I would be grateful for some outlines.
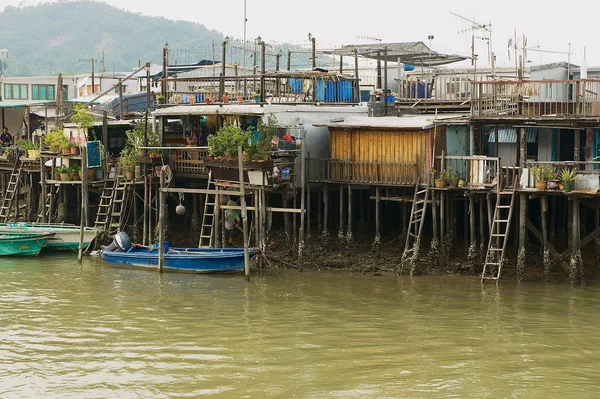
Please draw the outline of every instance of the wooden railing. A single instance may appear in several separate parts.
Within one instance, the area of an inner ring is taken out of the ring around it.
[[[600,179],[600,161],[528,161],[525,165],[525,169],[527,170],[525,187],[535,187],[536,182],[531,172],[531,168],[537,165],[544,164],[551,166],[556,175],[556,180],[560,179],[559,173],[565,169],[575,169],[578,175],[582,175],[587,178]],[[600,182],[600,181],[596,181],[597,186]]]
[[[344,104],[356,103],[358,99],[354,79],[330,73],[321,73],[308,72],[304,74],[296,73],[281,74],[283,73],[260,75],[213,77],[192,77],[170,78],[165,81],[172,83],[168,91],[166,100],[167,104],[182,104],[243,103],[247,102],[254,103],[327,103]]]
[[[497,184],[497,178],[500,162],[500,158],[495,157],[477,156],[450,156],[444,155],[436,157],[436,163],[434,169],[440,170],[445,169],[451,169],[459,174],[461,179],[465,180],[468,186],[475,187],[491,187]]]
[[[364,184],[407,185],[415,184],[417,179],[417,164],[413,164],[370,162],[357,162],[320,158],[310,158],[308,161],[308,181],[337,182]]]
[[[511,80],[479,81],[473,82],[472,117],[496,116],[569,116],[591,117],[600,116],[600,80],[590,79],[582,79],[578,80]]]
[[[196,177],[205,177],[209,171],[204,164],[208,157],[208,147],[166,147],[152,148],[148,147],[149,151],[160,149],[161,154],[171,168],[175,176]]]

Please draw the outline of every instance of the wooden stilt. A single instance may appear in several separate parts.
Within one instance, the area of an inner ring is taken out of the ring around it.
[[[438,234],[438,215],[437,196],[435,190],[432,190],[431,201],[432,201],[431,206],[432,204],[432,217],[433,239],[435,240],[439,239]]]
[[[284,213],[283,217],[284,225],[284,229],[286,237],[286,239],[289,239],[289,228],[290,224],[289,215],[288,213]],[[283,192],[285,193],[282,193],[282,206],[285,208],[289,207],[288,206],[288,196],[287,192]],[[256,225],[256,210],[254,213],[254,219]],[[255,204],[254,198],[255,198],[253,195],[253,204]]]
[[[486,194],[487,200],[487,213],[488,227],[488,231],[491,231],[493,222],[493,201],[491,193]]]
[[[525,248],[526,240],[527,229],[526,225],[527,219],[527,194],[522,193],[519,197],[520,197],[519,211],[519,249]]]
[[[344,205],[343,207],[344,201],[344,189],[342,183],[340,186],[340,192],[339,201],[340,199],[339,206],[339,212],[340,210],[339,217],[339,232],[338,234],[340,238],[344,236],[343,230],[344,226],[344,216],[343,218],[344,212]]]
[[[217,248],[222,247],[221,234],[221,228],[222,224],[221,215],[221,196],[219,186],[215,184],[215,189],[216,191],[215,198],[214,215],[215,219],[214,224],[215,222],[214,229],[214,247]]]
[[[375,238],[376,242],[380,242],[380,187],[376,185],[375,214],[375,219],[376,231]]]
[[[475,208],[475,199],[473,195],[469,195],[469,209],[470,231],[470,242],[472,243],[476,243],[476,239]]]
[[[485,213],[485,197],[481,196],[479,196],[479,225],[480,241],[480,245],[486,243],[486,234]]]
[[[572,254],[573,258],[575,258],[580,248],[580,201],[578,198],[574,198],[572,202],[572,214],[573,218],[572,229]]]
[[[446,200],[444,192],[440,191],[439,196],[440,194],[440,241],[443,241],[445,237],[446,233],[446,223],[445,225],[446,209],[445,200]]]
[[[260,225],[261,227],[260,219],[261,221],[260,212],[261,208],[259,204],[259,193],[256,189],[253,191],[253,195],[254,215],[254,221],[255,237],[254,239],[255,247],[260,248]]]
[[[159,201],[158,235],[159,233],[158,273],[163,271],[164,260],[165,222],[165,217],[164,212],[166,205],[166,193],[161,192],[163,188],[165,188],[166,181],[164,172],[161,167],[160,176]]]
[[[318,190],[316,194],[317,194],[317,230],[319,233],[322,229],[322,208],[323,202],[322,194],[323,194],[322,190]]]
[[[86,221],[86,211],[88,207],[87,167],[87,156],[85,147],[81,147],[81,152],[82,182],[81,205],[80,232],[78,251],[78,262],[81,263],[82,262],[84,234]]]
[[[359,196],[359,200],[360,218],[360,223],[363,224],[364,224],[365,220],[365,210],[363,190],[358,192]]]
[[[245,195],[245,191],[243,169],[243,161],[242,147],[238,145],[238,161],[239,179],[240,193],[241,191],[240,200],[241,206],[242,208],[241,213],[243,236],[244,260],[245,271],[245,275],[248,279],[249,275],[249,253],[248,232],[247,213]]]
[[[329,193],[328,186],[326,183],[324,187],[323,198],[323,208],[324,206],[323,213],[323,234],[326,235],[328,234],[328,213],[329,205]]]
[[[541,219],[542,231],[543,243],[542,241],[544,252],[547,248],[548,240],[547,217],[547,200],[548,200],[547,196],[543,195],[540,196],[541,208]]]
[[[557,215],[556,206],[557,199],[555,195],[551,196],[550,213],[549,239],[550,242],[554,244],[555,243],[556,233],[556,213]]]
[[[306,226],[306,234],[307,238],[310,238],[311,232],[311,214],[310,216],[311,210],[311,189],[310,184],[307,180],[306,185],[306,222],[305,220]]]
[[[348,208],[347,213],[348,211],[347,220],[347,230],[346,237],[348,241],[352,240],[352,223],[353,219],[352,204],[352,192],[351,185],[348,184]]]
[[[294,247],[297,243],[297,215],[293,213],[292,232],[293,237],[293,241]],[[297,192],[294,188],[293,207],[295,210],[297,207]]]

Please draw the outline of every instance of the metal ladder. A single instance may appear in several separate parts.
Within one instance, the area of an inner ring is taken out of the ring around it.
[[[20,158],[20,154],[17,152],[14,166],[10,176],[10,179],[3,197],[2,205],[0,208],[0,221],[6,222],[11,212],[11,207],[14,199],[17,192],[21,175],[22,163]]]
[[[199,243],[198,248],[210,248],[213,246],[213,242],[215,217],[216,194],[207,193],[205,199]],[[208,190],[215,190],[215,185],[212,179],[212,172],[209,172],[207,187]]]
[[[512,190],[504,190],[504,188],[499,189],[497,193],[497,199],[491,226],[490,229],[490,237],[482,274],[482,282],[489,280],[494,280],[498,283],[501,273],[511,223],[516,187],[516,179],[515,179]]]
[[[109,171],[108,170],[108,175],[101,193],[94,225],[97,228],[101,230],[107,230],[110,219],[110,215],[112,207],[112,202],[114,194],[114,191],[117,185],[117,181],[119,177],[119,169],[114,169]]]
[[[44,216],[46,217],[46,221],[51,224],[52,220],[52,216],[54,212],[53,205],[55,202],[55,196],[58,195],[61,186],[57,185],[49,184],[48,186],[49,188],[45,200],[45,207],[46,211],[45,216],[43,210],[39,215],[38,213],[37,223],[41,223],[44,222]]]

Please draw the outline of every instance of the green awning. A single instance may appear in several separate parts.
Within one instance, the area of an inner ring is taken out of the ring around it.
[[[31,100],[33,101],[25,100],[5,100],[0,102],[0,108],[22,108],[28,106],[34,106],[48,104],[53,104],[55,101],[45,100]]]

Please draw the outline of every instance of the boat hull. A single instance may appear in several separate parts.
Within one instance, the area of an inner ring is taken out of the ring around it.
[[[37,256],[41,250],[47,243],[48,239],[51,238],[52,234],[20,234],[0,234],[0,256]]]
[[[195,273],[207,273],[234,272],[244,270],[244,248],[168,248],[164,256],[163,271],[169,271]],[[158,267],[158,249],[150,248],[143,246],[137,246],[127,252],[103,251],[102,256],[108,264],[126,267],[149,269],[156,270]],[[249,254],[250,258],[258,252],[254,249],[249,249]]]
[[[79,246],[80,230],[79,226],[72,226],[34,223],[30,224],[22,223],[17,223],[13,224],[0,224],[0,234],[5,233],[54,233],[55,235],[48,240],[46,246],[42,249],[46,251],[77,250]],[[95,238],[97,234],[97,229],[89,227],[85,227],[84,232],[83,247],[86,248]]]

